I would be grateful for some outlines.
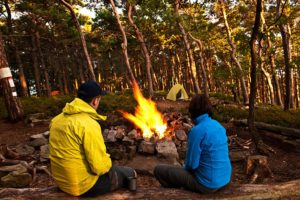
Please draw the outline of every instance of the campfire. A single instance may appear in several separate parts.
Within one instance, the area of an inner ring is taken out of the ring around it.
[[[120,111],[124,118],[125,118],[132,122],[137,128],[141,129],[142,133],[144,139],[149,139],[153,137],[156,138],[161,139],[166,137],[169,136],[170,131],[168,128],[167,123],[162,114],[157,110],[155,102],[154,102],[150,99],[146,99],[142,94],[136,82],[134,82],[133,85],[133,89],[134,97],[136,100],[138,104],[136,108],[135,107],[135,111],[134,115],[124,111]]]

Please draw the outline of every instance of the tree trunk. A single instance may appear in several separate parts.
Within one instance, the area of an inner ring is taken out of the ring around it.
[[[222,11],[223,16],[226,29],[227,35],[227,39],[229,44],[231,48],[231,58],[237,66],[237,68],[239,72],[239,77],[241,85],[242,91],[243,96],[244,104],[248,104],[249,102],[249,100],[247,88],[242,70],[242,68],[239,61],[236,56],[236,44],[234,44],[231,33],[231,30],[228,23],[227,18],[227,14],[225,9],[224,0],[219,0],[221,5]]]
[[[276,98],[277,105],[281,105],[279,106],[283,107],[282,97],[278,79],[277,74],[275,70],[276,68],[274,54],[275,54],[273,50],[271,50],[272,46],[271,40],[270,37],[269,30],[267,33],[267,38],[268,46],[270,50],[269,51],[270,66],[271,68],[272,78],[274,83]]]
[[[190,44],[188,40],[187,35],[183,26],[180,22],[180,19],[177,19],[178,21],[178,25],[184,40],[185,45],[189,60],[191,68],[191,73],[195,90],[195,93],[201,94],[200,93],[199,81],[197,77],[197,73],[196,66],[194,58],[193,53],[191,49]],[[179,11],[180,1],[182,0],[176,0],[175,3],[174,11],[175,15],[176,18],[179,18]]]
[[[289,110],[291,106],[291,100],[292,102],[291,96],[292,98],[291,89],[291,60],[290,39],[288,33],[288,25],[284,24],[282,23],[284,22],[280,22],[279,25],[279,27],[282,39],[282,44],[284,52],[285,72],[285,88],[286,92],[284,104],[284,110]],[[277,17],[279,17],[282,15],[284,15],[284,7],[281,11],[281,0],[277,0]]]
[[[12,49],[13,49],[16,61],[19,71],[19,78],[21,90],[21,96],[29,96],[27,84],[26,79],[24,72],[22,63],[20,55],[20,53],[17,46],[16,45],[15,39],[11,36],[10,39]],[[12,20],[10,6],[9,8],[8,0],[5,0],[4,3],[5,9],[6,7],[7,17],[7,24],[9,31],[9,32],[11,35],[13,34]]]
[[[51,88],[49,80],[49,76],[48,71],[46,67],[43,54],[41,49],[40,40],[40,35],[38,31],[34,31],[36,32],[34,33],[36,45],[38,52],[40,60],[41,68],[44,74],[45,80],[45,86],[46,94],[47,96],[51,96]]]
[[[37,49],[35,39],[34,33],[33,32],[31,37],[32,49],[32,58],[34,71],[35,83],[36,88],[37,96],[41,96],[42,95],[41,86],[41,80],[39,66],[37,54]]]
[[[19,120],[23,118],[24,114],[22,106],[17,94],[13,79],[10,68],[9,68],[4,48],[4,43],[2,39],[2,36],[0,34],[0,84],[2,87],[3,95],[8,115],[9,119],[14,122]]]
[[[150,71],[152,67],[150,56],[149,52],[146,46],[144,37],[137,26],[134,22],[132,18],[132,9],[134,9],[134,5],[129,4],[128,11],[128,18],[131,25],[134,28],[137,38],[140,43],[141,49],[146,61],[146,68],[148,83],[148,87],[149,95],[151,98],[154,94],[153,89],[153,84],[151,75],[151,71]]]
[[[65,7],[70,11],[71,15],[77,30],[80,35],[80,39],[81,39],[82,46],[86,60],[88,65],[89,77],[91,80],[95,80],[96,82],[96,78],[95,76],[91,59],[89,54],[88,51],[86,43],[85,36],[81,29],[81,27],[74,11],[71,4],[66,1],[68,0],[60,0]]]
[[[203,77],[203,88],[204,94],[207,98],[209,96],[209,92],[208,83],[207,75],[204,63],[204,59],[203,48],[202,42],[201,40],[196,38],[192,36],[190,32],[188,33],[191,38],[197,43],[200,53],[200,65]]]
[[[256,70],[257,66],[256,47],[256,43],[259,31],[260,23],[261,19],[262,5],[262,0],[257,0],[255,20],[250,42],[251,54],[251,76],[250,91],[249,108],[248,123],[250,134],[251,134],[255,144],[258,151],[262,153],[266,153],[267,151],[262,147],[263,143],[261,138],[257,132],[256,132],[254,124],[254,107],[256,96]]]
[[[114,13],[117,20],[118,25],[121,33],[122,34],[123,42],[121,46],[122,47],[122,51],[125,61],[128,72],[130,77],[130,81],[133,82],[137,83],[132,71],[131,67],[130,66],[129,59],[127,51],[127,39],[125,31],[123,27],[118,13],[113,0],[110,0],[110,3],[112,7]],[[130,84],[132,84],[131,82]]]

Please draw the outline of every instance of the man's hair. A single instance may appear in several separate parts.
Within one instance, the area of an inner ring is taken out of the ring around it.
[[[211,104],[209,100],[205,95],[201,94],[196,94],[192,99],[189,105],[189,112],[193,120],[200,116],[200,115],[205,114],[207,113],[211,118],[212,116],[212,108]]]

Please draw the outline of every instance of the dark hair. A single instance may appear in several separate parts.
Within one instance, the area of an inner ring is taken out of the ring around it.
[[[189,112],[193,120],[200,116],[201,115],[207,113],[211,118],[212,116],[212,108],[211,104],[209,100],[205,95],[201,94],[196,94],[192,99],[189,105]]]

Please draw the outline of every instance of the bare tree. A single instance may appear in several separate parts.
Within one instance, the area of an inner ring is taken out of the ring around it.
[[[136,82],[136,80],[133,74],[132,70],[130,66],[128,54],[127,49],[127,39],[125,31],[123,27],[118,13],[115,5],[113,0],[110,0],[110,3],[112,7],[114,13],[117,20],[118,25],[121,33],[122,34],[123,42],[121,46],[122,47],[122,51],[125,61],[128,72],[130,77],[130,81],[132,82]]]
[[[154,93],[153,88],[153,84],[151,74],[151,70],[152,66],[149,52],[146,46],[144,37],[143,35],[137,26],[134,22],[132,18],[132,9],[134,9],[134,5],[130,4],[129,3],[128,10],[128,18],[131,25],[134,29],[138,40],[140,43],[141,49],[146,61],[146,67],[149,91],[150,98],[151,97],[152,97]]]
[[[80,34],[80,38],[81,40],[82,46],[86,60],[88,65],[88,69],[90,77],[90,79],[95,80],[97,80],[96,79],[93,68],[92,62],[89,54],[88,51],[84,34],[82,30],[78,20],[71,4],[65,0],[60,0],[61,3],[69,10],[75,25],[79,34]]]
[[[239,77],[241,85],[242,91],[243,96],[244,104],[247,104],[249,101],[248,93],[246,84],[244,76],[242,72],[242,68],[240,63],[236,55],[236,45],[233,41],[231,33],[231,29],[228,23],[226,10],[225,7],[224,0],[219,0],[219,1],[221,5],[222,12],[224,20],[225,28],[226,26],[227,38],[228,42],[231,48],[231,58],[234,62],[236,64],[237,68],[239,71],[240,77]]]
[[[189,43],[187,35],[185,30],[183,26],[179,20],[179,18],[177,23],[181,32],[182,36],[184,40],[184,42],[188,56],[190,64],[193,81],[195,89],[195,92],[199,94],[201,91],[200,92],[199,82],[197,74],[196,66],[193,54],[190,43]],[[174,13],[177,18],[179,17],[179,9],[181,0],[176,0],[175,2]]]

